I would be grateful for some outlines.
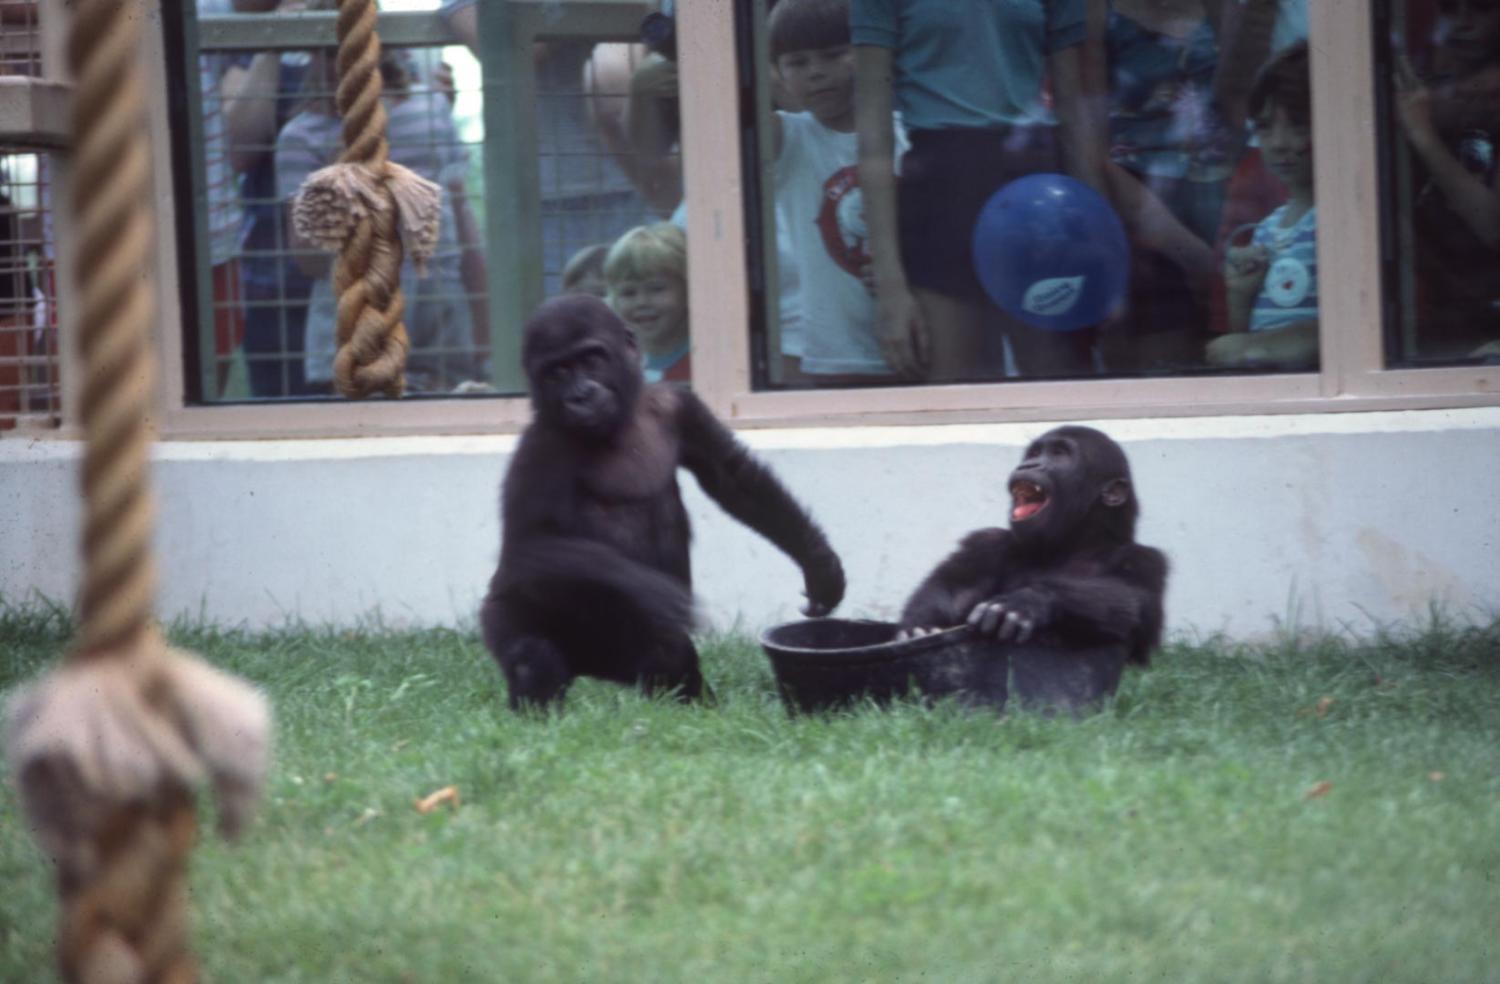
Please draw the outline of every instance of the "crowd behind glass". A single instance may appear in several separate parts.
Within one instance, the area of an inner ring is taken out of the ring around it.
[[[1304,0],[768,0],[764,78],[774,108],[768,133],[774,163],[762,182],[775,201],[776,296],[769,320],[767,386],[821,387],[1225,371],[1304,371],[1318,368],[1317,211],[1313,188],[1311,78]],[[586,291],[603,296],[636,332],[649,378],[692,382],[677,71],[670,3],[648,21],[644,44],[551,41],[534,45],[543,292]],[[313,396],[330,392],[334,308],[326,256],[296,241],[287,206],[305,176],[339,156],[332,48],[311,51],[201,54],[202,128],[214,327],[206,400]],[[1383,93],[1389,108],[1387,187],[1393,243],[1401,259],[1399,330],[1387,346],[1392,365],[1500,360],[1500,98],[1500,0],[1393,0]],[[412,393],[484,392],[490,377],[479,147],[464,144],[454,118],[454,78],[439,49],[387,49],[382,62],[392,158],[441,184],[446,198],[440,246],[426,277],[405,276]],[[1049,332],[1003,311],[979,284],[970,250],[976,215],[995,190],[1026,174],[1064,174],[1100,192],[1122,220],[1130,242],[1129,287],[1100,324]],[[332,0],[198,0],[198,13],[277,13],[334,5]],[[443,0],[441,11],[453,33],[482,61],[476,0]]]

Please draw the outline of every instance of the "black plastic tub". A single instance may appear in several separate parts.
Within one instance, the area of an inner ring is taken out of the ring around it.
[[[763,632],[760,641],[773,666],[780,692],[790,711],[809,712],[826,710],[868,698],[882,703],[913,693],[932,699],[954,696],[973,704],[1004,708],[1007,695],[1007,663],[1001,646],[977,636],[964,627],[900,641],[895,639],[899,626],[891,622],[836,619],[816,619],[783,624]]]
[[[1127,653],[1121,644],[1072,649],[1040,642],[1006,645],[982,638],[965,626],[906,640],[897,640],[898,624],[864,620],[818,619],[781,624],[765,631],[759,640],[771,663],[783,701],[791,712],[817,712],[868,699],[881,703],[912,694],[929,699],[953,698],[971,706],[1004,709],[1010,700],[1034,710],[1082,712],[1116,691]]]

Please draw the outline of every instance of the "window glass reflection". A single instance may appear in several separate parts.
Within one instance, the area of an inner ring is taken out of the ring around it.
[[[518,328],[535,303],[558,292],[581,289],[607,298],[650,339],[648,374],[687,378],[686,268],[673,19],[649,3],[601,6],[558,0],[538,19],[531,5],[485,5],[472,0],[381,0],[381,68],[389,159],[441,185],[443,199],[436,251],[420,274],[408,255],[400,275],[409,350],[405,391],[410,396],[522,391]],[[329,397],[338,307],[330,277],[334,256],[298,239],[290,221],[292,200],[309,174],[338,160],[343,151],[332,15],[337,0],[196,0],[186,64],[197,112],[188,161],[196,208],[184,275],[203,301],[186,326],[194,398],[203,402]],[[618,40],[635,34],[648,13],[658,23],[652,46]],[[545,31],[534,43],[515,45],[515,30]]]
[[[476,322],[470,296],[483,295],[483,279],[466,282],[465,253],[478,252],[481,260],[468,269],[483,276],[482,246],[477,221],[467,196],[468,156],[453,125],[451,97],[434,84],[421,84],[417,63],[399,48],[385,48],[380,62],[391,160],[437,183],[445,192],[436,248],[420,277],[410,257],[402,263],[401,288],[405,303],[403,318],[411,347],[407,360],[407,387],[414,392],[443,392],[483,378],[480,350],[484,325]],[[319,49],[310,55],[305,99],[277,134],[274,152],[277,199],[290,203],[309,175],[340,160],[343,123],[332,97],[337,81],[334,49]],[[303,376],[307,388],[327,392],[332,384],[338,302],[330,276],[334,256],[302,240],[291,231],[292,254],[299,273],[311,282],[305,318]]]
[[[1392,137],[1387,200],[1396,241],[1394,277],[1390,278],[1395,313],[1387,346],[1388,362],[1398,365],[1500,362],[1500,171],[1495,156],[1500,137],[1500,0],[1394,0],[1385,11],[1393,28],[1388,59]]]
[[[1316,209],[1312,199],[1311,108],[1305,3],[1298,0],[1022,0],[1001,4],[954,4],[929,0],[772,0],[767,23],[775,163],[767,181],[777,200],[784,379],[791,386],[867,385],[1194,372],[1309,370],[1317,367]],[[1021,180],[1079,204],[1082,226],[1037,207],[985,210],[997,192]],[[1124,229],[1126,244],[1102,277],[1099,256],[1110,229]]]

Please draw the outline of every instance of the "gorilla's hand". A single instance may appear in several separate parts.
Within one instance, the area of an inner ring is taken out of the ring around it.
[[[1001,642],[1025,643],[1038,631],[1046,628],[1053,619],[1053,602],[1045,593],[1033,588],[1022,588],[978,603],[967,618],[968,625],[982,635],[992,637]]]
[[[842,566],[838,556],[830,549],[824,546],[803,563],[804,595],[808,600],[801,610],[804,615],[811,618],[826,616],[843,600],[846,584]]]

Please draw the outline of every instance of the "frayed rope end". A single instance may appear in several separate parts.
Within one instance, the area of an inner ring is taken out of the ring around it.
[[[359,163],[339,163],[315,171],[305,179],[293,201],[292,217],[297,236],[327,251],[339,251],[358,223],[366,217],[379,215],[394,207],[404,255],[410,258],[419,275],[425,274],[427,262],[436,249],[442,214],[442,190],[438,184],[401,165],[388,161],[381,173]]]
[[[191,788],[207,777],[216,791],[221,834],[233,838],[252,816],[262,789],[269,759],[270,710],[258,689],[186,652],[170,649],[152,632],[134,652],[96,656],[62,666],[15,694],[8,707],[5,739],[10,768],[38,841],[59,859],[75,852],[119,805],[152,800],[164,788]]]

